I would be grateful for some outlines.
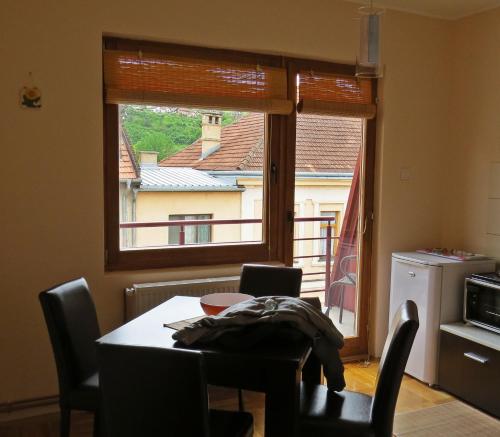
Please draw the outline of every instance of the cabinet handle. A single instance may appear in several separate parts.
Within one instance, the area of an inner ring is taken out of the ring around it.
[[[465,357],[477,362],[481,364],[486,364],[489,360],[489,359],[473,352],[468,352],[464,353],[464,355]]]
[[[410,277],[415,277],[416,276],[415,272],[411,271],[409,271],[408,274]]]

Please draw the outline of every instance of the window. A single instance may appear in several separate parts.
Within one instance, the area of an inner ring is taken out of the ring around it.
[[[106,262],[108,270],[263,261],[279,259],[278,251],[285,237],[275,230],[279,223],[286,223],[285,205],[275,208],[268,207],[284,197],[284,182],[277,178],[278,170],[286,162],[280,151],[283,133],[281,125],[284,119],[293,109],[293,101],[288,99],[287,73],[279,57],[125,40],[105,37],[103,54],[106,185]],[[208,220],[205,224],[181,226],[175,221]]]
[[[331,258],[333,261],[333,257],[337,243],[336,237],[338,237],[338,211],[321,211],[319,216],[332,218],[329,220],[320,222],[320,237],[322,238],[320,247],[321,247],[320,251],[321,255],[318,261],[325,262],[326,260],[327,246],[330,245]],[[328,241],[328,227],[330,227],[330,241]]]
[[[106,265],[107,270],[149,268],[265,261],[280,261],[293,264],[293,194],[296,112],[343,110],[343,116],[360,113],[372,114],[371,97],[364,92],[366,83],[352,78],[353,70],[350,66],[332,66],[344,76],[336,76],[338,96],[324,107],[323,97],[315,85],[316,77],[308,67],[309,78],[295,63],[299,61],[276,56],[104,37],[103,47],[105,175]],[[174,221],[208,220],[202,224],[180,225]],[[296,96],[298,77],[305,93]],[[309,224],[305,216],[302,227],[308,230]],[[357,93],[363,98],[350,98]],[[305,247],[310,241],[303,237]]]
[[[211,242],[211,225],[188,225],[184,226],[170,226],[168,230],[168,244],[173,245],[206,244]],[[199,220],[205,220],[213,218],[211,214],[199,214],[197,215],[170,215],[169,220],[174,221],[178,221],[182,220],[186,221]]]

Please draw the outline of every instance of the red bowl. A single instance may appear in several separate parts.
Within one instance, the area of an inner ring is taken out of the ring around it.
[[[200,302],[202,308],[206,315],[215,315],[233,305],[253,298],[253,296],[247,294],[239,293],[213,293],[201,297]]]

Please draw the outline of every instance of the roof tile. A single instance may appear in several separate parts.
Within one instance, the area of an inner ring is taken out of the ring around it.
[[[299,114],[297,118],[296,147],[296,170],[306,172],[352,172],[355,166],[362,141],[362,121],[358,119],[338,118],[327,116]],[[176,154],[161,161],[159,165],[167,167],[189,167],[201,170],[257,170],[262,169],[263,163],[264,141],[264,114],[251,114],[242,118],[237,122],[223,128],[221,136],[221,148],[201,161],[201,138]]]

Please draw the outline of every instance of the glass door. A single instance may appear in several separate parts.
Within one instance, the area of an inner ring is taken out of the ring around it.
[[[300,110],[304,101],[300,94],[303,75],[297,74],[297,99],[299,111],[295,116],[295,165],[293,255],[293,263],[303,269],[302,296],[316,296],[320,298],[334,324],[343,334],[347,343],[342,352],[343,356],[367,354],[368,303],[369,299],[373,182],[374,137],[375,121],[362,114],[337,114],[339,106],[332,105],[332,111],[325,110],[318,104],[310,106],[306,112]],[[341,83],[342,79],[323,82],[323,92],[327,99],[329,86],[332,90]]]

